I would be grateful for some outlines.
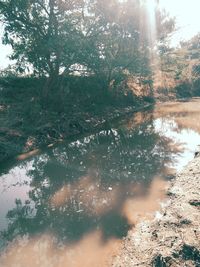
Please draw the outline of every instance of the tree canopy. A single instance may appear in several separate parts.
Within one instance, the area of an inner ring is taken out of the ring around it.
[[[17,69],[22,72],[27,68],[31,68],[35,75],[43,76],[56,77],[62,74],[68,74],[76,69],[85,73],[99,76],[102,81],[105,81],[105,87],[116,75],[119,77],[125,73],[138,74],[145,76],[150,74],[150,54],[152,47],[157,43],[162,43],[174,28],[174,20],[158,8],[155,8],[155,20],[157,33],[154,45],[149,37],[149,22],[147,9],[144,1],[136,0],[129,0],[125,1],[113,0],[109,1],[101,0],[72,0],[68,1],[58,0],[0,0],[0,9],[1,19],[5,26],[3,44],[12,44],[13,52],[11,58],[17,60]]]

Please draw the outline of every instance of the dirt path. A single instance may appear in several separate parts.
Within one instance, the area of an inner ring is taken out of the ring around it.
[[[150,222],[143,222],[137,225],[129,234],[125,239],[123,248],[120,255],[115,258],[112,266],[117,267],[132,267],[136,266],[141,267],[153,266],[158,267],[172,266],[189,267],[193,266],[198,267],[200,266],[200,155],[198,154],[194,160],[188,164],[182,173],[178,175],[172,183],[167,193],[169,195],[169,199],[162,209],[159,217]]]

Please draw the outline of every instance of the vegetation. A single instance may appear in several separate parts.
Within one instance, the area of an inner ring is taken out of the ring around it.
[[[149,36],[148,27],[149,21],[145,3],[137,0],[130,0],[122,2],[117,0],[107,1],[102,0],[90,1],[79,0],[69,1],[53,0],[43,1],[39,0],[31,1],[19,0],[15,1],[11,0],[2,0],[0,3],[0,11],[3,23],[5,24],[4,44],[11,44],[13,49],[13,53],[11,58],[17,60],[17,72],[31,71],[34,76],[49,76],[47,89],[50,90],[56,87],[61,87],[58,78],[73,73],[78,70],[80,75],[94,75],[98,77],[102,84],[102,88],[107,89],[113,79],[118,80],[127,72],[133,74],[143,76],[148,76],[151,72],[149,60],[150,60],[151,44]],[[174,28],[174,20],[167,17],[168,16],[157,9],[155,15],[158,41],[163,41]]]
[[[71,1],[53,0],[0,0],[0,19],[4,26],[3,44],[12,46],[13,51],[11,58],[17,63],[1,73],[0,87],[5,88],[1,92],[1,112],[4,116],[2,123],[1,134],[2,158],[21,152],[25,152],[42,144],[48,144],[52,141],[91,129],[93,125],[88,126],[87,121],[95,118],[98,125],[104,120],[109,120],[109,113],[112,118],[121,115],[122,109],[129,107],[133,110],[141,105],[145,105],[146,101],[153,101],[153,92],[151,60],[154,48],[158,45],[164,44],[175,26],[173,19],[155,5],[155,27],[157,31],[156,39],[149,35],[150,22],[146,2],[135,0],[120,1],[116,0],[109,1],[101,0],[75,0]],[[8,147],[12,147],[13,134],[8,135],[12,132],[18,132],[22,141],[13,142],[19,144],[10,154]]]
[[[100,0],[89,1],[83,0],[66,1],[56,0],[27,0],[0,0],[0,19],[4,26],[4,32],[3,43],[11,45],[13,50],[11,57],[17,63],[2,71],[0,75],[0,85],[3,89],[0,93],[1,100],[0,107],[2,115],[0,133],[1,159],[25,152],[45,144],[47,145],[61,139],[87,131],[91,131],[94,125],[101,125],[101,121],[106,121],[120,116],[126,109],[130,111],[144,105],[148,102],[153,102],[155,97],[160,97],[160,92],[168,97],[186,97],[199,94],[200,73],[199,68],[199,34],[187,42],[182,42],[179,48],[172,48],[169,44],[169,39],[175,28],[175,18],[170,18],[166,12],[155,5],[154,32],[150,30],[150,21],[146,1],[132,0],[122,1],[114,0],[110,1]]]
[[[200,39],[200,34],[198,34],[186,42],[181,42],[179,47],[171,47],[167,44],[160,47],[159,55],[160,73],[159,78],[162,82],[158,87],[169,96],[173,96],[181,97],[185,98],[193,96],[200,96],[200,92],[199,88],[200,82],[200,73],[199,69],[200,63],[199,59],[200,51],[200,45],[199,47]],[[156,89],[159,90],[159,88]]]

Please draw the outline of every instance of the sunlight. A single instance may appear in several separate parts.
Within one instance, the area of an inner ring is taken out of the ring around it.
[[[155,0],[147,0],[149,1],[145,1],[145,5],[146,5],[149,18],[150,22],[150,23],[152,26],[155,22],[155,12],[156,4]]]
[[[151,47],[152,48],[153,48],[155,43],[157,34],[156,33],[156,20],[155,16],[156,2],[155,0],[147,0],[149,1],[145,1],[145,3],[147,10],[148,21],[149,25],[148,29],[149,33],[149,40]]]

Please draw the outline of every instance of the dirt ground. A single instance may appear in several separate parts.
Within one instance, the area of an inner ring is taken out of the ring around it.
[[[162,209],[153,221],[145,221],[137,225],[134,229],[130,231],[127,237],[125,238],[123,247],[119,255],[115,257],[112,266],[115,267],[131,267],[135,266],[142,267],[152,266],[157,267],[167,267],[165,266],[178,267],[199,267],[200,265],[200,181],[200,153],[196,152],[195,159],[179,174],[177,174],[176,178],[172,181],[167,193],[169,197],[167,201],[162,205]]]

